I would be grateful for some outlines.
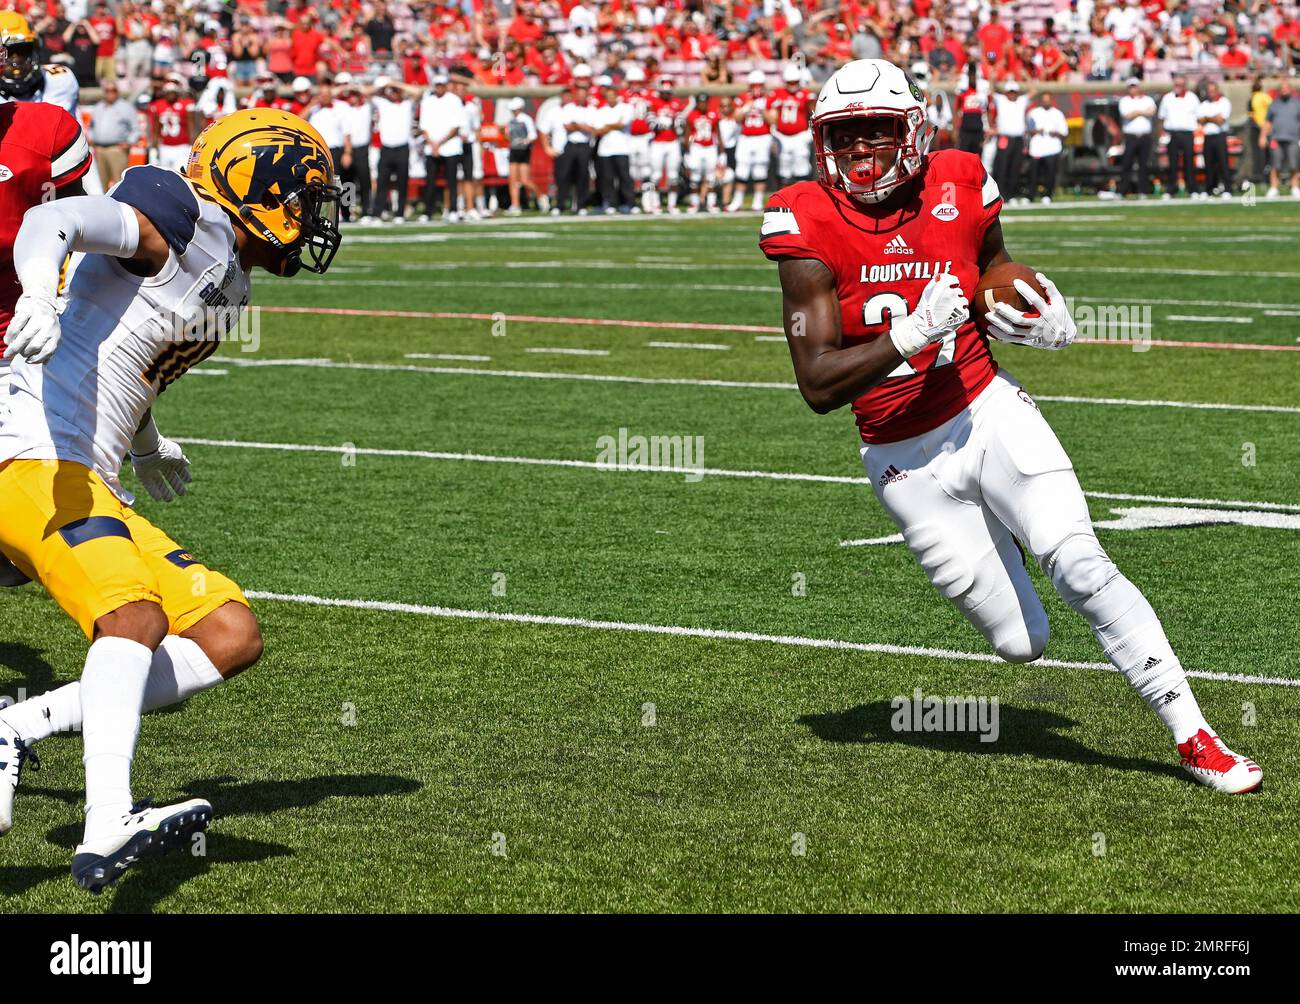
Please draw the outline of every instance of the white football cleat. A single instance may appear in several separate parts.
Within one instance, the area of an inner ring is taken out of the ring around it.
[[[186,802],[155,808],[146,801],[133,806],[131,811],[122,816],[116,833],[77,846],[71,864],[72,875],[79,885],[96,895],[116,880],[143,857],[186,846],[194,833],[205,831],[213,816],[212,806],[204,799],[192,799]]]
[[[1202,728],[1196,734],[1177,746],[1183,766],[1197,782],[1224,793],[1245,793],[1258,788],[1263,782],[1263,770],[1251,760],[1229,750],[1218,736]]]
[[[39,769],[40,762],[33,749],[8,725],[0,722],[0,835],[7,833],[13,826],[15,793],[19,784],[24,763],[30,762],[33,769]]]

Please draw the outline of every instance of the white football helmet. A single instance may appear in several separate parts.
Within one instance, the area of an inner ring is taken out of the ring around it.
[[[859,201],[869,204],[880,202],[922,170],[928,148],[937,130],[928,120],[925,97],[920,87],[903,69],[883,59],[865,59],[847,63],[831,76],[819,94],[810,123],[814,141],[819,182],[828,187],[838,189]],[[847,120],[881,118],[893,122],[894,141],[876,149],[896,149],[894,163],[882,174],[877,171],[875,157],[847,150],[835,150],[827,140],[829,126]]]

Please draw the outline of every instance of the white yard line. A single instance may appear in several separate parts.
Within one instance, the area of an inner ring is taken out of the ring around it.
[[[598,356],[602,357],[611,355],[609,350],[560,347],[527,347],[525,353],[583,356]]]
[[[403,358],[412,359],[442,361],[462,361],[485,362],[491,361],[491,357],[487,355],[457,354],[442,353],[405,353]]]
[[[651,348],[672,349],[688,349],[714,351],[728,351],[733,347],[727,344],[713,343],[701,343],[666,341],[650,341],[645,344]]]
[[[547,615],[516,613],[366,600],[318,597],[313,595],[250,591],[245,594],[251,599],[432,617],[522,624],[755,643],[764,643],[796,647],[850,651],[967,662],[1003,664],[1003,660],[993,654],[917,646],[859,642],[721,629],[701,628]],[[1187,675],[1194,678],[1253,685],[1300,686],[1300,680],[1259,675],[1187,670]],[[1029,665],[1063,669],[1080,669],[1117,672],[1110,663],[1041,659]]]
[[[608,473],[697,474],[719,477],[858,485],[870,485],[870,478],[857,476],[710,468],[699,469],[664,465],[651,465],[620,468],[603,462],[558,458],[544,458],[442,451],[370,448],[324,444],[281,443],[193,437],[176,437],[179,444],[243,449],[406,458],[445,461],[457,461],[594,470]],[[1101,499],[1257,509],[1268,511],[1300,512],[1300,504],[1147,495],[1093,491],[1084,491],[1085,496]]]
[[[233,365],[250,368],[296,366],[316,368],[388,372],[408,372],[444,375],[482,376],[521,379],[560,380],[655,385],[798,391],[798,384],[791,382],[734,381],[687,378],[659,378],[617,375],[485,369],[473,367],[442,367],[399,364],[336,362],[329,360],[251,360],[232,357],[227,360]],[[1033,395],[1039,401],[1110,406],[1157,407],[1194,410],[1235,411],[1289,414],[1300,414],[1300,407],[1294,406],[1173,401],[1045,395]]]
[[[1169,314],[1165,320],[1179,322],[1219,323],[1252,324],[1255,320],[1250,317],[1211,315],[1181,315]]]

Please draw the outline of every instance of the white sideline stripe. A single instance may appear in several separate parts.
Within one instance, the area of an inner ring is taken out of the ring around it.
[[[1300,317],[1300,311],[1296,310],[1266,309],[1262,312],[1267,316],[1292,317]]]
[[[263,367],[302,366],[327,369],[345,369],[386,372],[407,372],[450,375],[489,376],[523,379],[543,379],[659,385],[798,391],[797,383],[790,382],[736,381],[688,378],[656,378],[619,375],[485,369],[472,367],[442,367],[376,363],[336,362],[331,360],[277,359],[251,360],[231,357],[228,362],[234,365],[254,368]],[[1037,400],[1057,403],[1144,407],[1163,407],[1196,410],[1221,410],[1289,414],[1300,414],[1299,406],[1235,404],[1231,403],[1170,401],[1114,398],[1097,398],[1055,395],[1034,395]]]
[[[566,459],[491,455],[458,452],[368,448],[321,444],[294,444],[187,437],[176,437],[175,442],[185,445],[317,453],[360,455],[572,468],[615,472],[686,474],[701,474],[724,477],[859,485],[872,483],[868,477],[707,468],[699,469],[664,465],[620,466],[601,462]],[[1300,504],[1174,497],[1093,491],[1084,491],[1085,496],[1107,500],[1139,501],[1300,512]]]
[[[491,357],[487,355],[457,354],[442,353],[405,353],[403,358],[412,359],[443,361],[463,361],[486,362],[491,361]]]
[[[785,335],[757,335],[753,338],[755,342],[775,342],[784,343],[788,340]]]
[[[228,374],[230,370],[223,368],[202,367],[192,369],[188,372],[198,375],[205,376],[224,376]]]
[[[557,347],[529,347],[524,349],[526,353],[583,356],[610,356],[610,350]]]
[[[435,617],[565,627],[718,640],[767,643],[789,646],[963,661],[1000,664],[1004,661],[992,653],[979,653],[928,647],[859,642],[742,631],[602,620],[561,616],[514,613],[379,601],[319,597],[312,595],[249,591],[244,595],[252,599]],[[1193,670],[1186,670],[1188,677],[1226,682],[1260,685],[1300,686],[1300,679]],[[1064,669],[1083,669],[1118,672],[1110,663],[1039,659],[1030,665]]]
[[[1169,314],[1165,319],[1169,321],[1186,322],[1204,322],[1221,323],[1252,324],[1255,320],[1250,317],[1206,315],[1181,315]]]
[[[1250,276],[1276,278],[1300,278],[1300,272],[1240,270],[1227,270],[1171,268],[1125,267],[1101,266],[1063,266],[1053,265],[1052,270],[1056,272],[1108,274],[1176,275],[1200,277],[1236,277],[1241,278]]]
[[[653,348],[682,349],[690,349],[716,351],[727,351],[731,349],[731,345],[715,343],[700,343],[665,341],[650,341],[645,344]]]

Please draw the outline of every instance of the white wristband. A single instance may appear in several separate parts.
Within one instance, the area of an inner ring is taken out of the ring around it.
[[[921,330],[916,318],[910,314],[892,323],[889,330],[889,336],[895,347],[901,356],[906,359],[925,348],[932,341]]]

